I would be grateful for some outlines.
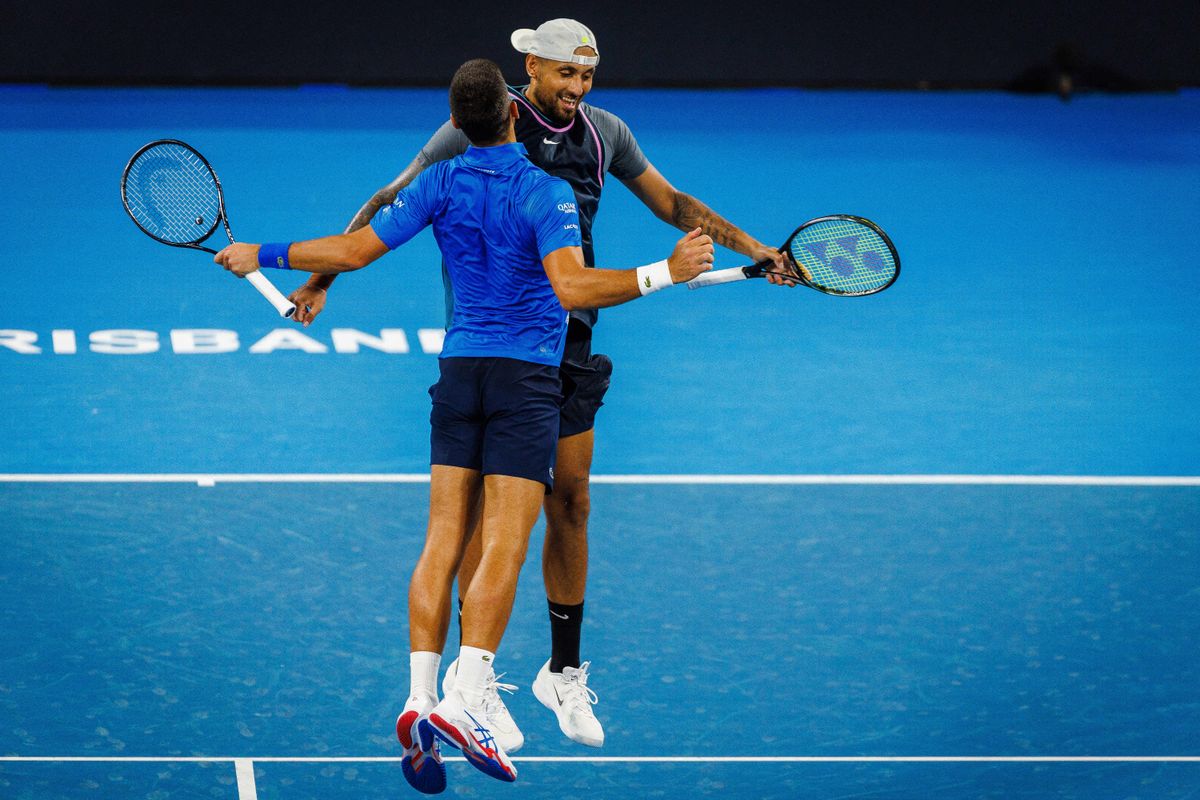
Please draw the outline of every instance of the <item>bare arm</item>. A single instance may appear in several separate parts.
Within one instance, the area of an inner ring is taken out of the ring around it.
[[[653,165],[649,165],[638,177],[625,181],[625,185],[660,219],[684,231],[698,227],[718,244],[749,257],[756,262],[772,260],[780,271],[790,271],[785,258],[777,250],[762,243],[718,214],[698,199],[676,189],[661,175]],[[793,283],[769,274],[767,279],[774,283]]]
[[[637,269],[612,270],[585,267],[581,248],[577,246],[558,248],[545,256],[543,265],[553,288],[565,310],[609,307],[630,301],[642,295],[642,289],[638,285]],[[686,281],[711,268],[713,257],[712,239],[695,229],[678,242],[668,262],[672,282],[678,283]]]
[[[409,185],[426,167],[418,156],[392,181],[384,187],[378,190],[360,209],[347,226],[344,233],[351,233],[368,225],[380,208],[393,202],[400,190]]]
[[[424,165],[419,157],[414,159],[394,180],[374,193],[372,197],[362,206],[349,223],[344,232],[349,234],[368,226],[379,209],[393,202],[399,191],[411,183],[424,170]],[[336,273],[314,273],[312,277],[289,297],[297,306],[295,320],[307,326],[323,307],[325,300],[325,292],[336,278]]]
[[[356,270],[365,266],[389,251],[387,247],[371,227],[364,227],[350,233],[292,243],[288,250],[288,258],[292,269],[330,275]],[[214,261],[241,277],[259,269],[258,258],[260,245],[248,243],[236,243],[228,246],[214,256]]]

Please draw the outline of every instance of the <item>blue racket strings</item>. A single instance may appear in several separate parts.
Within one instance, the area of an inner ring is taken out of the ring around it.
[[[214,174],[204,161],[188,147],[173,143],[162,143],[149,148],[137,157],[129,167],[125,182],[125,197],[131,216],[151,235],[169,243],[186,244],[202,241],[212,233],[219,221],[220,195]]]
[[[876,291],[890,283],[896,275],[897,265],[895,255],[887,243],[873,228],[850,219],[830,219],[816,222],[801,229],[790,242],[791,254],[810,276],[810,282],[836,294],[864,294]]]

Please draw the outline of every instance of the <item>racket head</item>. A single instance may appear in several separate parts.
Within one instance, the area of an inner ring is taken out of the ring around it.
[[[121,192],[124,208],[139,229],[155,240],[169,245],[215,251],[199,245],[214,233],[220,223],[224,223],[229,234],[220,182],[210,164],[196,149],[179,140],[165,139],[147,143],[132,156],[122,175]]]
[[[792,266],[806,285],[824,293],[837,296],[865,296],[883,291],[895,282],[900,272],[900,260],[894,245],[884,231],[872,221],[855,215],[836,214],[810,220],[795,230],[781,249],[787,256]]]

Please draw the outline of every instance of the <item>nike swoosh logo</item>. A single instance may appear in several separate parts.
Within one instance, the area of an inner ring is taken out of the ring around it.
[[[562,705],[561,697],[557,691],[557,687],[552,685],[553,690],[555,694],[558,705]]]
[[[549,145],[556,145],[561,142],[557,141],[554,141],[544,138],[543,139],[543,143]]]
[[[550,611],[551,614],[556,617],[564,620],[568,620],[570,619],[569,615],[559,614],[551,610]]]

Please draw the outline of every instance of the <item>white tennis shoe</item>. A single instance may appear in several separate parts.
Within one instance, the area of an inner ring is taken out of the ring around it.
[[[592,706],[598,702],[597,694],[587,686],[589,662],[585,662],[578,668],[564,667],[562,674],[550,672],[548,660],[540,670],[533,684],[533,691],[537,699],[556,714],[561,731],[571,740],[592,747],[602,747],[604,740],[604,733],[600,723],[593,713]]]
[[[456,690],[446,694],[440,702],[418,721],[418,730],[422,737],[436,736],[444,742],[460,749],[470,764],[491,777],[508,782],[516,781],[517,771],[490,729],[482,708],[466,706],[462,697]]]
[[[447,783],[446,772],[438,744],[432,731],[422,733],[420,723],[436,705],[433,698],[412,696],[408,700],[396,724],[396,734],[403,748],[401,765],[404,777],[417,790],[426,794],[436,794],[445,790]]]
[[[493,736],[507,754],[515,753],[523,746],[524,740],[523,734],[516,724],[499,693],[502,690],[511,694],[519,688],[512,684],[500,683],[498,679],[503,677],[503,673],[498,676],[490,670],[483,694],[482,708]],[[457,675],[458,660],[456,658],[449,666],[442,683],[443,696],[447,695],[453,690]]]

